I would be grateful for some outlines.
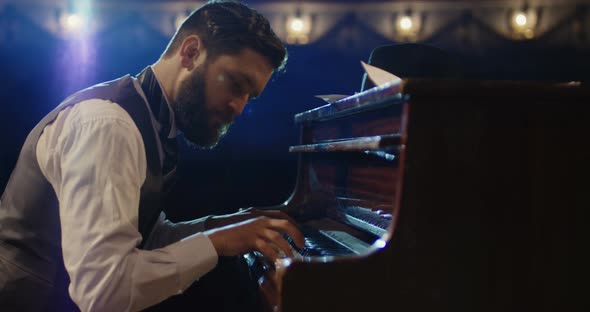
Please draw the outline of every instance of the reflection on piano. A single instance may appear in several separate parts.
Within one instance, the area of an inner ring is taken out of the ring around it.
[[[252,254],[246,256],[258,279],[269,311],[530,311],[570,311],[581,307],[583,294],[573,286],[577,267],[574,261],[588,243],[582,241],[585,216],[590,207],[589,187],[590,167],[590,100],[588,89],[582,85],[526,82],[406,79],[401,94],[388,85],[370,89],[334,103],[295,115],[295,121],[301,128],[301,143],[289,150],[300,155],[295,190],[285,203],[271,208],[282,209],[300,222],[307,241],[301,255],[278,263],[276,268]]]

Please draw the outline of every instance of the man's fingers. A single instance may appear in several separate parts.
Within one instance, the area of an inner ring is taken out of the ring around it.
[[[276,249],[280,249],[279,254],[281,250],[285,255],[289,257],[293,257],[293,253],[292,248],[289,244],[280,233],[270,229],[266,229],[264,233],[264,236],[272,247]]]
[[[274,262],[278,257],[279,255],[277,251],[265,240],[262,238],[260,238],[255,241],[255,249],[262,253],[266,258],[270,259]]]
[[[286,234],[292,238],[298,248],[304,248],[304,236],[295,225],[290,222],[286,220],[276,219],[268,219],[269,224],[270,228],[278,232]]]
[[[253,250],[257,250],[273,261],[277,259],[281,250],[288,257],[293,257],[293,250],[281,233],[285,233],[290,236],[298,247],[303,247],[304,237],[299,231],[296,226],[284,219],[275,219],[267,217],[260,217],[209,230],[205,232],[209,237],[219,255],[227,256],[231,256],[248,252]]]

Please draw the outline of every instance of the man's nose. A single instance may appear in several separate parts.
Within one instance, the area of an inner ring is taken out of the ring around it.
[[[248,101],[249,95],[245,94],[241,96],[234,97],[230,103],[230,106],[232,109],[235,117],[241,114],[246,105]]]

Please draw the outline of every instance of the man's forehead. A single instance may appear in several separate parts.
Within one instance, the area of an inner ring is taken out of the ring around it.
[[[241,78],[246,79],[258,91],[262,91],[261,89],[265,86],[273,72],[273,68],[269,60],[261,54],[249,48],[243,48],[240,53],[234,54],[221,55],[214,60],[214,64],[217,64],[225,70],[233,74],[241,76]]]

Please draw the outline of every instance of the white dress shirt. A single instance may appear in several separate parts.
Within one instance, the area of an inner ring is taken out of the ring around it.
[[[145,179],[147,163],[142,136],[128,113],[120,106],[106,100],[92,99],[67,108],[60,112],[55,121],[46,127],[39,139],[36,150],[39,166],[55,191],[59,202],[63,255],[66,269],[70,277],[69,294],[82,311],[136,311],[153,305],[173,295],[181,293],[196,280],[214,268],[218,259],[216,252],[209,238],[203,234],[205,218],[181,223],[172,223],[161,214],[146,243],[146,251],[137,248],[142,239],[138,229],[138,211],[141,187]],[[145,98],[139,83],[135,80],[135,88]],[[154,126],[159,127],[152,114]]]

